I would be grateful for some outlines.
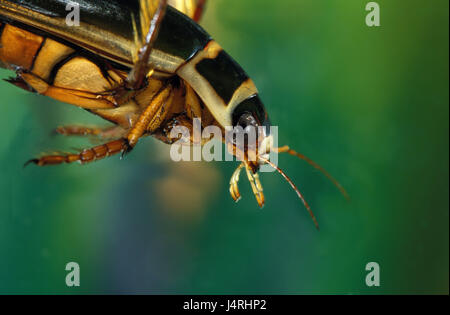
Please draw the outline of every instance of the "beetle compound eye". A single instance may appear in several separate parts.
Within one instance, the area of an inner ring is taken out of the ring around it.
[[[254,95],[237,105],[233,112],[232,116],[233,126],[240,126],[245,129],[246,127],[251,126],[257,127],[262,126],[266,127],[265,133],[268,135],[269,131],[267,127],[270,126],[270,122],[266,112],[262,103],[258,95]]]
[[[258,125],[257,121],[256,120],[251,113],[247,112],[242,115],[241,116],[238,121],[238,126],[242,127],[245,130],[247,130],[251,128],[252,127],[257,127]]]
[[[245,112],[238,118],[237,122],[233,131],[233,143],[239,148],[243,151],[247,151],[249,149],[255,149],[258,137],[257,133],[258,127],[258,123],[254,116],[249,112]]]
[[[256,120],[251,113],[247,112],[243,114],[242,114],[239,119],[234,129],[234,143],[237,143],[239,139],[245,140],[246,144],[252,137],[256,137],[258,124]]]

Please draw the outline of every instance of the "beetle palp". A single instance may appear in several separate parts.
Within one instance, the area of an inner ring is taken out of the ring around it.
[[[241,196],[238,188],[238,184],[241,171],[244,166],[244,165],[242,162],[236,169],[233,174],[230,180],[230,192],[231,196],[235,202],[238,202],[241,198]]]
[[[263,192],[262,186],[260,182],[258,174],[252,172],[251,168],[247,162],[243,162],[246,170],[247,176],[251,185],[252,189],[253,192],[260,208],[263,208],[265,203],[265,198]]]

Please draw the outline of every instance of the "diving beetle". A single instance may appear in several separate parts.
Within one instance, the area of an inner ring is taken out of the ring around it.
[[[201,118],[202,126],[213,125],[223,129],[228,126],[254,127],[270,125],[268,116],[254,83],[242,69],[198,23],[203,11],[206,0],[80,0],[76,1],[58,0],[0,0],[0,66],[16,71],[16,77],[6,80],[20,88],[80,107],[113,123],[115,127],[107,129],[72,126],[58,127],[57,132],[64,135],[98,135],[110,140],[104,144],[75,153],[42,156],[28,162],[41,166],[76,162],[87,163],[120,153],[128,153],[135,147],[141,137],[152,136],[168,144],[175,142],[170,132],[176,126],[192,127],[193,118]],[[317,220],[303,196],[286,174],[276,165],[270,161],[268,153],[272,151],[294,155],[304,160],[322,172],[347,196],[346,192],[338,182],[321,167],[311,160],[287,147],[275,148],[269,129],[265,128],[263,134],[258,138],[259,146],[255,150],[256,160],[244,159],[232,176],[230,183],[230,193],[235,201],[239,200],[240,194],[237,186],[241,170],[245,169],[260,208],[264,205],[264,196],[258,173],[261,165],[268,164],[277,170],[289,183],[301,199],[317,227]],[[67,4],[77,4],[80,15],[79,27],[67,23]],[[251,150],[246,148],[245,158]]]

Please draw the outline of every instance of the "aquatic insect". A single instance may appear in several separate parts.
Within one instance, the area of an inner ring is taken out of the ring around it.
[[[77,126],[58,127],[57,132],[63,135],[97,135],[106,139],[104,144],[75,153],[65,153],[44,156],[28,161],[39,166],[78,162],[87,163],[120,153],[125,154],[131,151],[143,136],[152,136],[168,144],[174,143],[177,139],[172,137],[170,131],[178,125],[193,129],[193,118],[201,118],[202,127],[212,125],[223,129],[227,126],[253,127],[270,125],[268,116],[254,83],[234,60],[196,23],[202,14],[206,0],[80,0],[76,1],[58,0],[0,0],[0,66],[16,71],[16,77],[6,80],[23,89],[41,94],[84,109],[113,123],[115,127],[106,129]],[[270,161],[268,153],[272,150],[297,156],[321,171],[347,196],[341,185],[324,170],[311,160],[287,147],[274,148],[270,129],[266,128],[258,137],[259,146],[255,149],[246,146],[243,160],[232,176],[230,183],[230,193],[234,200],[239,200],[238,182],[241,170],[245,170],[259,206],[264,206],[264,194],[258,175],[261,164],[268,164],[275,168],[289,183],[301,199],[318,228],[317,220],[303,196],[286,174]],[[78,27],[67,23],[67,5],[77,3],[80,19]],[[257,156],[255,160],[248,159],[250,152]]]

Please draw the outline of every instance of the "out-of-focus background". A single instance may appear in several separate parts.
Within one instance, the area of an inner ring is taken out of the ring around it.
[[[100,124],[104,122],[79,109],[25,92],[4,82],[0,84],[0,293],[237,293],[365,293],[449,293],[449,82],[448,1],[378,1],[381,7],[381,28],[370,28],[365,25],[366,1],[268,0],[211,0],[202,24],[243,67],[256,82],[274,124],[279,126],[280,144],[288,144],[314,159],[330,171],[350,192],[352,199],[349,204],[323,176],[300,160],[281,155],[279,164],[300,187],[318,217],[322,231],[316,231],[306,211],[289,186],[275,173],[261,174],[267,200],[266,208],[259,210],[245,176],[239,185],[244,198],[236,205],[228,195],[228,181],[237,163],[174,163],[169,158],[169,147],[149,138],[144,140],[123,162],[116,157],[86,166],[72,165],[49,168],[23,167],[23,163],[41,152],[90,146],[89,142],[50,135],[57,125],[77,123]],[[65,284],[65,264],[71,261],[79,263],[81,270],[81,288],[68,288]],[[381,288],[370,288],[365,285],[366,263],[378,262],[381,269]],[[1,78],[6,78],[13,73],[0,71]]]

